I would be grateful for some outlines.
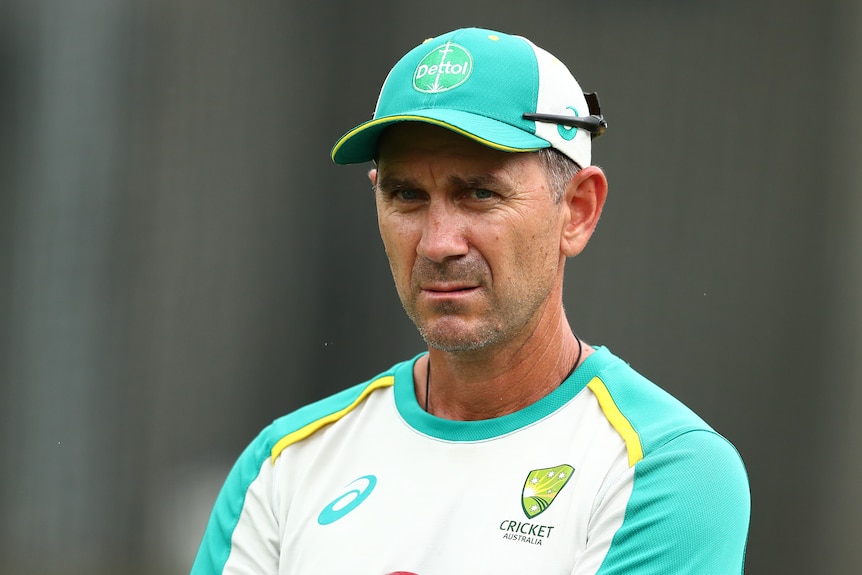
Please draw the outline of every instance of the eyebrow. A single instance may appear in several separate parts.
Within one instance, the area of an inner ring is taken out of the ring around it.
[[[451,190],[489,189],[495,191],[508,191],[512,189],[511,184],[491,174],[484,174],[463,178],[459,176],[450,176],[446,182],[446,189]],[[380,192],[387,193],[392,193],[402,190],[418,190],[423,188],[412,178],[403,178],[395,176],[387,176],[384,174],[380,174],[377,184],[377,188]]]
[[[386,193],[393,193],[400,190],[412,189],[416,189],[417,187],[411,180],[388,176],[378,173],[378,179],[375,187],[377,192]]]

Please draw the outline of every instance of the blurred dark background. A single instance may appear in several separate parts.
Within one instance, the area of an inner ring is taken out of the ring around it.
[[[862,466],[862,434],[851,421],[862,408],[862,168],[862,5],[855,0],[654,1],[464,0],[429,3],[243,0],[0,0],[0,522],[0,572],[11,574],[187,573],[216,492],[236,455],[261,427],[290,409],[366,379],[423,349],[397,299],[379,240],[366,166],[335,167],[327,155],[337,136],[371,115],[379,87],[392,63],[423,39],[459,27],[476,25],[526,35],[567,63],[586,90],[598,90],[610,128],[594,147],[594,158],[608,173],[612,192],[591,247],[569,265],[565,305],[577,333],[591,343],[604,344],[687,403],[737,445],[747,464],[754,498],[747,573],[796,574],[856,572],[862,560],[858,539],[862,501],[854,486]]]

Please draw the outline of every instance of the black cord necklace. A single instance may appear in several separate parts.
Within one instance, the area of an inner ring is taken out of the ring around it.
[[[425,396],[424,407],[425,411],[429,413],[430,381],[430,356],[426,365],[426,379]],[[578,344],[578,354],[573,366],[569,373],[566,375],[560,383],[560,385],[576,370],[581,360],[583,350],[583,346],[581,341],[575,333],[574,335]]]
[[[429,406],[430,382],[430,356],[427,363],[426,376],[425,403],[424,408],[427,413]]]
[[[577,368],[581,360],[583,350],[583,346],[581,341],[576,334],[573,333],[574,337],[575,337],[578,344],[578,354],[575,362],[572,368],[568,374],[563,379],[560,384],[561,385],[573,373]]]

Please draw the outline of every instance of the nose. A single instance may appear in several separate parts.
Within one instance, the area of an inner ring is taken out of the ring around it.
[[[417,247],[417,254],[437,263],[467,254],[469,246],[465,236],[466,223],[463,217],[459,215],[456,207],[445,201],[431,201],[428,205],[422,231],[422,235]]]

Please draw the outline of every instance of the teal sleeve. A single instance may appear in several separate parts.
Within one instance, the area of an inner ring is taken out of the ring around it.
[[[260,563],[268,560],[263,555],[272,555],[271,560],[277,561],[277,551],[274,540],[269,542],[265,541],[266,533],[273,531],[272,525],[259,525],[252,530],[259,535],[261,540],[253,542],[233,541],[234,532],[243,517],[243,509],[250,509],[243,520],[255,522],[268,522],[268,502],[250,500],[255,498],[250,493],[250,486],[259,479],[262,466],[268,461],[271,441],[267,440],[266,429],[257,439],[247,446],[232,468],[216,500],[199,549],[191,570],[191,575],[221,575],[231,553],[249,555],[243,562],[250,569],[249,573],[263,573]],[[272,553],[261,553],[261,547],[267,548]],[[248,547],[255,547],[254,554],[250,554]]]
[[[334,414],[341,412],[353,405],[387,373],[303,407],[274,421],[251,442],[238,459],[230,472],[216,500],[190,575],[223,575],[229,558],[232,566],[231,574],[263,575],[277,572],[279,553],[278,528],[272,505],[272,467],[269,463],[273,447],[285,436]]]
[[[633,490],[625,512],[623,524],[615,534],[607,554],[597,575],[739,575],[743,569],[750,514],[750,494],[747,476],[741,459],[734,447],[717,433],[703,430],[685,433],[647,454],[635,467]]]

